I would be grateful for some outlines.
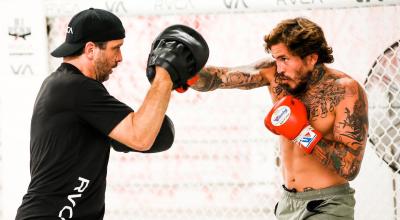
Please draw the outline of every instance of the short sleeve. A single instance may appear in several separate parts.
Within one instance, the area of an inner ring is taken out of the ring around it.
[[[88,79],[83,83],[79,90],[75,108],[79,117],[98,130],[107,136],[130,112],[134,112],[130,107],[123,103],[118,100],[109,94],[104,85],[99,82],[94,80]]]

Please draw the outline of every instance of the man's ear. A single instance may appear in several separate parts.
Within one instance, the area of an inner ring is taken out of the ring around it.
[[[85,45],[84,49],[84,53],[87,58],[88,56],[88,60],[89,58],[90,60],[94,58],[94,54],[95,44],[92,42],[87,42]]]
[[[319,57],[317,53],[313,53],[306,56],[306,61],[308,65],[312,65],[312,66],[316,65],[317,62]]]

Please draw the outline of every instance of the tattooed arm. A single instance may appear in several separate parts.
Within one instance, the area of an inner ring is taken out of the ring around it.
[[[276,71],[275,62],[272,58],[267,58],[250,65],[237,67],[233,68],[208,66],[202,69],[199,73],[199,80],[193,85],[190,87],[193,89],[204,92],[214,90],[218,88],[226,88],[251,89],[269,85],[269,81],[275,72]]]
[[[368,129],[368,107],[367,98],[364,91],[360,85],[352,79],[351,82],[346,82],[345,88],[346,90],[346,95],[343,100],[339,102],[335,111],[336,114],[333,131],[334,137],[332,141],[324,138],[319,141],[312,154],[319,161],[324,165],[338,174],[348,180],[353,180],[358,175],[366,144]]]

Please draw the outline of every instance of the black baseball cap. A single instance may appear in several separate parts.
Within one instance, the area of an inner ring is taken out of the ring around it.
[[[52,56],[57,57],[64,57],[72,55],[76,53],[84,47],[87,42],[104,42],[112,40],[121,39],[125,38],[125,30],[120,19],[117,16],[110,12],[102,9],[89,8],[89,9],[80,12],[72,17],[71,21],[69,22],[66,35],[65,42],[55,49],[51,54]]]

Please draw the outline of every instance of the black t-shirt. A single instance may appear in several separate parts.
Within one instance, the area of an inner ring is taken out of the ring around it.
[[[30,165],[31,179],[28,191],[23,198],[22,203],[18,210],[16,219],[74,219],[97,220],[103,218],[105,206],[105,198],[106,178],[110,149],[110,139],[108,135],[115,126],[133,110],[110,95],[101,83],[85,76],[75,67],[71,64],[63,63],[56,71],[46,78],[41,87],[35,102],[31,125],[31,133],[30,150],[31,158]]]

